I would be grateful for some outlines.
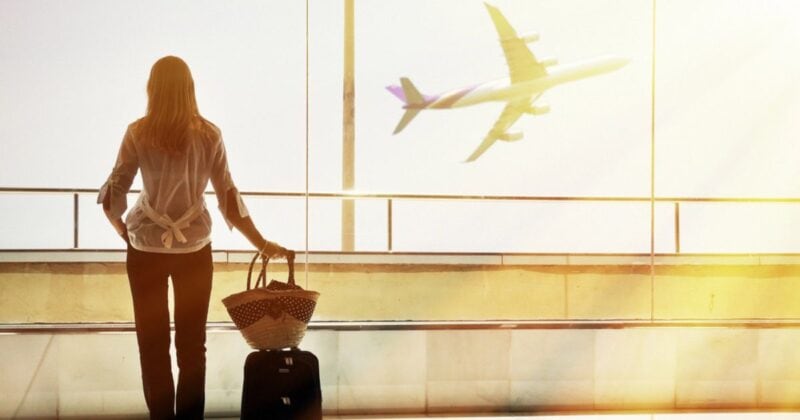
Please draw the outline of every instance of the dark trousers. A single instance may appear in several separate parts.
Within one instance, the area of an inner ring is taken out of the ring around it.
[[[169,254],[144,252],[133,249],[129,244],[127,255],[127,270],[132,296],[145,399],[152,419],[203,419],[206,357],[206,325],[212,281],[213,268],[210,244],[197,252],[186,254]],[[174,297],[175,344],[179,370],[177,392],[175,391],[170,358],[170,316],[168,306],[168,277],[172,278]]]

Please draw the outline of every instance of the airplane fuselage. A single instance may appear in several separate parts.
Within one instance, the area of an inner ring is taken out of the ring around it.
[[[518,100],[535,96],[554,86],[610,72],[624,66],[629,60],[614,56],[603,56],[596,58],[564,65],[549,67],[546,75],[527,81],[511,83],[510,78],[504,78],[465,88],[452,91],[428,98],[423,104],[408,104],[403,108],[410,109],[448,109],[475,105],[480,103],[496,101],[505,102]]]

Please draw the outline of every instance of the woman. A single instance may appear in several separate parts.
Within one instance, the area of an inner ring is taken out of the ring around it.
[[[147,87],[148,103],[146,115],[128,126],[113,171],[101,189],[98,199],[111,223],[127,245],[127,270],[132,296],[145,399],[152,419],[202,418],[204,409],[206,323],[212,280],[212,264],[210,244],[211,221],[203,196],[210,179],[222,213],[229,228],[236,227],[265,256],[285,255],[288,250],[264,239],[252,222],[231,177],[219,129],[199,114],[190,70],[184,61],[177,57],[167,56],[157,61],[152,67]],[[169,352],[170,342],[170,316],[168,308],[168,277],[172,278],[174,293],[175,343],[179,369],[177,393],[174,386]],[[129,210],[125,222],[120,218],[127,208],[126,195],[139,168],[143,179],[143,189],[136,204]]]

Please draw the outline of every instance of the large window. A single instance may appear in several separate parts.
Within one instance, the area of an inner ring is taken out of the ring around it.
[[[353,39],[347,39],[344,1],[295,2],[243,0],[232,2],[191,1],[117,3],[89,0],[71,2],[10,0],[0,3],[0,135],[5,146],[0,166],[1,249],[120,248],[120,244],[93,203],[94,192],[108,174],[126,125],[142,115],[146,104],[145,85],[151,63],[168,53],[183,57],[193,69],[201,112],[222,128],[234,176],[241,190],[258,194],[246,198],[256,222],[273,238],[294,248],[312,251],[354,251],[566,253],[797,252],[800,245],[782,232],[798,224],[795,152],[800,102],[792,77],[800,72],[798,10],[793,1],[512,0],[498,1],[496,5],[519,34],[539,33],[541,39],[527,45],[538,58],[556,57],[560,66],[613,53],[630,61],[616,71],[548,89],[533,105],[550,105],[547,115],[523,115],[509,131],[520,131],[525,137],[515,142],[498,141],[475,162],[464,163],[496,122],[505,104],[493,102],[463,108],[422,111],[401,133],[391,134],[404,112],[402,102],[385,89],[407,76],[423,94],[432,95],[508,76],[508,70],[495,27],[483,1],[355,0]],[[354,166],[343,168],[345,47],[351,41],[354,49]],[[250,249],[241,235],[227,232],[214,211],[216,249]],[[342,234],[348,221],[341,202],[354,193],[354,249],[342,249]],[[344,192],[341,176],[352,169],[355,188]]]

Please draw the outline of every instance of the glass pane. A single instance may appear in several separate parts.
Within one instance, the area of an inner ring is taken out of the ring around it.
[[[241,190],[303,190],[305,181],[305,109],[305,3],[274,0],[239,0],[232,4],[201,0],[165,2],[154,0],[115,4],[99,0],[64,2],[43,0],[25,1],[0,1],[0,61],[0,134],[5,144],[0,174],[3,186],[72,187],[97,188],[110,171],[127,124],[144,114],[146,103],[145,88],[151,65],[160,57],[171,54],[183,57],[192,69],[201,113],[221,128],[228,147],[231,170]]]
[[[338,191],[342,189],[343,89],[344,19],[344,1],[312,0],[309,3],[309,165],[309,186],[312,191]]]
[[[418,201],[394,201],[393,220],[393,249],[397,251],[420,252],[502,252],[569,253],[649,253],[650,241],[649,229],[650,211],[649,203],[577,202],[542,202]]]
[[[726,197],[752,197],[798,196],[800,189],[796,181],[800,175],[800,168],[795,158],[800,150],[796,139],[800,129],[800,86],[795,80],[800,71],[800,57],[793,52],[800,49],[800,11],[795,0],[777,0],[766,2],[751,0],[732,2],[721,0],[671,0],[657,2],[656,137],[656,189],[661,196]]]
[[[676,210],[674,203],[662,202],[655,203],[655,224],[654,228],[655,252],[661,254],[668,254],[675,253],[679,251],[676,245]],[[680,217],[680,211],[684,208],[682,203],[677,210],[679,213],[678,217]],[[680,231],[677,234],[680,235]]]
[[[342,209],[341,200],[335,199],[313,199],[309,201],[308,212],[309,224],[308,228],[309,234],[309,240],[308,249],[312,251],[338,251],[342,250],[341,207]]]
[[[688,253],[795,253],[800,252],[800,238],[792,232],[800,230],[800,204],[766,203],[687,203],[681,205],[681,251]]]
[[[74,227],[73,194],[34,195],[24,194],[0,194],[0,249],[65,249],[73,247]]]
[[[388,207],[387,200],[361,200],[356,202],[355,207],[355,230],[356,228],[355,247],[357,251],[387,251],[389,246],[388,239]]]
[[[387,200],[379,199],[354,200],[354,214],[355,226],[354,251],[362,252],[367,251],[388,251],[388,211]],[[309,250],[314,251],[342,251],[342,236],[341,225],[342,199],[312,198],[309,204]]]

